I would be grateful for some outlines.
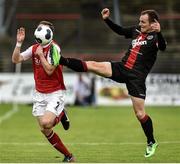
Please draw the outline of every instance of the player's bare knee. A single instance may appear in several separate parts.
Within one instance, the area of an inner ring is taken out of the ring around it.
[[[142,120],[144,118],[145,114],[144,112],[140,111],[139,111],[135,113],[138,120]]]
[[[106,77],[110,77],[112,73],[110,69],[109,68],[109,64],[108,66],[107,62],[101,62],[90,61],[86,62],[89,72],[90,71],[102,76]]]
[[[94,71],[98,69],[98,65],[97,62],[93,61],[88,61],[86,62],[88,70],[90,71]]]
[[[53,123],[51,119],[44,118],[41,120],[41,124],[44,129],[48,129],[53,127]]]

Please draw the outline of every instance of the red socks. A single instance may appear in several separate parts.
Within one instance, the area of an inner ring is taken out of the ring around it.
[[[45,137],[48,139],[48,140],[54,147],[56,149],[60,152],[66,156],[68,156],[72,154],[70,153],[62,142],[58,135],[52,131],[50,135]]]
[[[66,58],[62,56],[61,56],[59,64],[66,66],[71,69],[77,72],[86,72],[88,71],[86,62],[79,59],[71,58]]]
[[[140,120],[138,120],[142,123],[144,123],[148,120],[149,116],[147,115],[146,115]]]

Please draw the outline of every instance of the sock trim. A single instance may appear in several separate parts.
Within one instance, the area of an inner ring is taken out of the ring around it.
[[[87,65],[85,61],[82,61],[82,65],[85,73],[86,71],[87,73],[88,68],[87,70]]]
[[[149,116],[147,115],[145,115],[141,120],[140,118],[140,122],[143,123],[144,123],[148,120]]]
[[[46,136],[48,140],[52,138],[54,134],[54,131],[53,131],[47,136]]]

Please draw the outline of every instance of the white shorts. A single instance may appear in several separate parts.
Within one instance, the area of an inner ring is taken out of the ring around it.
[[[60,114],[64,108],[64,103],[65,92],[64,90],[60,90],[50,93],[47,94],[38,92],[37,90],[34,90],[33,99],[33,110],[32,112],[33,116],[43,116],[46,111],[49,111],[53,113],[57,116],[61,115]]]

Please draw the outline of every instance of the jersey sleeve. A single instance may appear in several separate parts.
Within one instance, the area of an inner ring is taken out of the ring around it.
[[[30,59],[32,56],[32,46],[30,47],[24,51],[19,54],[23,57],[23,59],[24,61]]]
[[[107,19],[104,20],[107,25],[116,33],[120,35],[124,35],[126,39],[127,38],[132,38],[133,34],[133,31],[134,27],[123,27],[114,23],[113,21],[107,18]]]
[[[164,38],[161,32],[160,32],[158,33],[157,34],[157,45],[159,50],[164,51],[166,48],[167,43]]]

